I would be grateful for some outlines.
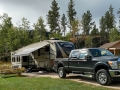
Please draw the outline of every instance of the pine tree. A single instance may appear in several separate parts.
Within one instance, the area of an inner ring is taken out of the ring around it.
[[[35,32],[33,33],[35,33],[34,37],[35,43],[37,41],[41,41],[45,39],[46,33],[46,28],[45,30],[46,24],[45,26],[44,21],[42,17],[39,17],[38,21],[36,21],[38,22],[33,25],[34,29],[35,27]]]
[[[92,36],[97,35],[99,34],[98,27],[97,29],[96,25],[94,25],[92,30],[91,33]]]
[[[62,32],[64,33],[64,37],[65,37],[66,29],[67,21],[67,17],[66,19],[65,14],[63,14],[61,20]]]
[[[23,17],[21,20],[22,24],[21,22],[21,26],[20,24],[19,27],[18,26],[20,33],[20,37],[21,47],[23,47],[29,44],[30,44],[29,39],[29,35],[30,23],[27,19]]]
[[[93,45],[92,41],[92,37],[88,36],[85,40],[85,47],[89,47],[88,48],[92,47],[92,43]]]
[[[10,54],[11,48],[12,43],[11,45],[12,42],[8,40],[11,38],[7,35],[13,32],[11,30],[13,29],[13,25],[11,19],[12,21],[12,18],[8,16],[8,15],[4,13],[3,16],[0,16],[0,21],[1,21],[0,25],[1,29],[0,34],[0,53],[2,53],[2,57],[4,57],[4,60],[7,60]],[[13,37],[12,35],[11,37]]]
[[[99,43],[100,45],[100,40],[98,28],[97,29],[96,25],[94,25],[92,30],[91,33],[92,42],[88,42],[93,46],[90,47],[99,47],[100,46]]]
[[[72,31],[72,27],[71,26],[73,21],[75,20],[77,12],[75,11],[74,7],[75,5],[73,0],[70,0],[69,4],[68,2],[68,11],[67,12],[69,24],[68,26],[70,29],[70,31]]]
[[[94,26],[94,22],[92,22],[92,15],[89,10],[87,12],[82,15],[82,19],[81,23],[82,23],[83,34],[85,35],[89,35],[90,31],[90,30],[92,27],[93,24]]]
[[[112,5],[110,5],[109,9],[105,14],[105,15],[101,17],[100,22],[100,32],[101,38],[101,42],[103,42],[103,44],[109,42],[109,34],[113,28],[114,28],[116,23],[114,13],[113,15],[114,7],[113,9]]]
[[[106,36],[106,23],[105,25],[106,21],[105,23],[105,18],[106,17],[102,16],[99,22],[100,24],[100,31],[101,43],[102,44],[106,43],[108,40],[107,41],[108,38]]]
[[[113,15],[114,7],[113,9],[112,5],[110,5],[109,10],[110,11],[107,11],[105,15],[106,21],[106,25],[107,29],[110,30],[115,27],[115,22],[116,24],[114,13]],[[109,31],[108,31],[108,32],[109,32]]]
[[[75,20],[71,22],[71,24],[72,28],[71,26],[72,31],[71,34],[72,32],[72,37],[75,37],[76,34],[79,34],[80,27],[80,23],[79,19],[75,19]]]
[[[109,34],[111,29],[115,27],[115,18],[113,13],[114,7],[113,9],[112,5],[110,5],[109,9],[110,10],[105,13],[105,18],[106,32],[106,38],[109,38]]]
[[[47,21],[49,25],[50,29],[50,32],[53,32],[60,33],[59,20],[60,15],[59,14],[59,9],[61,8],[58,7],[58,3],[54,0],[52,2],[51,10],[49,10],[47,17]]]
[[[117,13],[119,16],[119,26],[118,27],[120,32],[120,7]]]

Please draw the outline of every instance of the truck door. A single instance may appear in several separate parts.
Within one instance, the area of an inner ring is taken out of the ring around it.
[[[78,58],[79,54],[79,51],[72,51],[68,62],[69,62],[69,71],[73,72],[77,72],[75,73],[79,72],[79,62]]]
[[[91,65],[91,61],[89,61],[85,60],[84,56],[85,58],[85,55],[89,55],[89,54],[86,50],[82,50],[80,52],[79,59],[79,63],[78,67],[79,65],[79,70],[82,72],[90,72],[92,70]]]

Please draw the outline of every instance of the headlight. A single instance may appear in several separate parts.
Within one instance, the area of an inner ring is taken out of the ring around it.
[[[113,69],[118,69],[117,61],[108,61],[108,63],[111,67]]]

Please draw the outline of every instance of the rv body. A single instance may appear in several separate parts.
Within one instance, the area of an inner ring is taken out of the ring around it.
[[[70,51],[74,49],[74,44],[71,42],[64,41],[60,40],[44,40],[46,41],[39,42],[32,44],[31,44],[20,49],[13,52],[11,52],[11,59],[12,67],[19,67],[19,68],[23,67],[27,68],[31,66],[35,68],[44,68],[48,69],[46,68],[52,69],[54,65],[54,59],[57,58],[67,58],[69,55]]]

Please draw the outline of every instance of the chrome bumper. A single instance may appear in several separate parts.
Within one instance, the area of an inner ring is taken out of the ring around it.
[[[112,78],[113,77],[120,77],[120,70],[109,70],[109,72]]]

